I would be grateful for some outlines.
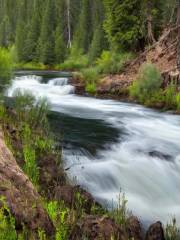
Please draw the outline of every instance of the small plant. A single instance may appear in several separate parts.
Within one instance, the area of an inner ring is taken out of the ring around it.
[[[36,154],[34,148],[32,147],[31,138],[31,132],[30,128],[26,123],[23,130],[23,151],[24,159],[25,163],[24,168],[25,173],[29,176],[31,180],[36,186],[38,185],[39,177],[39,170],[36,161]]]
[[[175,102],[176,100],[176,106],[177,110],[180,110],[180,94],[179,92],[176,96]]]
[[[91,94],[95,94],[96,92],[96,84],[94,83],[89,83],[86,85],[86,89],[85,87],[86,92],[90,93]]]
[[[44,230],[39,229],[38,232],[38,234],[39,240],[46,240],[47,238],[46,239],[46,234]]]
[[[141,66],[141,67],[138,74],[137,79],[130,88],[130,95],[135,98],[136,98],[141,102],[143,103],[149,98],[153,95],[153,93],[159,90],[161,86],[162,82],[161,74],[160,73],[158,69],[153,64],[149,63],[146,63]]]
[[[171,84],[171,85],[166,88],[165,93],[165,99],[166,107],[169,108],[174,108],[176,104],[176,90],[175,86]]]
[[[111,73],[111,74],[120,73],[123,69],[125,63],[131,59],[132,59],[132,54],[130,53],[122,52],[124,53],[119,53],[107,51],[103,51],[101,55],[97,60],[96,63],[100,73],[108,74]]]
[[[80,70],[87,67],[88,65],[88,56],[87,56],[83,54],[82,55],[82,51],[73,46],[71,49],[71,51],[68,58],[66,59],[64,63],[61,64],[56,66],[57,69],[66,70]]]
[[[17,236],[15,228],[15,220],[11,214],[9,209],[6,203],[5,198],[1,197],[0,200],[0,206],[1,204],[0,211],[0,240],[16,240],[17,238]]]
[[[118,203],[116,207],[112,209],[111,213],[110,211],[110,215],[115,221],[115,222],[123,227],[127,226],[126,225],[127,220],[128,216],[127,202],[128,202],[126,198],[125,199],[125,194],[121,194],[120,192],[118,199]]]
[[[165,234],[165,239],[168,240],[180,240],[180,231],[177,227],[176,223],[176,219],[174,217],[171,222],[166,225]]]
[[[8,85],[10,84],[12,72],[12,67],[11,56],[10,52],[6,49],[0,48],[0,92],[3,92]]]

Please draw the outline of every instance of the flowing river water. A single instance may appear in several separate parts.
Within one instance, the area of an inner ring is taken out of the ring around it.
[[[14,78],[11,86],[7,92],[8,96],[12,96],[17,89],[30,92],[37,97],[46,97],[49,101],[51,106],[52,112],[49,117],[52,129],[59,141],[63,138],[63,156],[65,168],[68,168],[68,174],[70,178],[80,184],[93,194],[94,197],[103,203],[110,205],[117,200],[120,190],[124,192],[128,201],[128,208],[136,215],[145,222],[151,223],[159,219],[164,223],[168,222],[175,215],[180,227],[180,116],[169,113],[163,113],[143,107],[139,105],[126,103],[112,100],[103,100],[87,97],[78,96],[74,94],[74,87],[68,84],[68,76],[64,73],[50,72],[18,72]]]

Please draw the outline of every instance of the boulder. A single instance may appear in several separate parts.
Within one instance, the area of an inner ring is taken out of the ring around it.
[[[82,240],[86,238],[89,240],[101,240],[99,239],[105,240],[109,240],[113,239],[120,240],[127,240],[126,235],[124,232],[111,218],[107,217],[103,217],[88,215],[87,215],[77,223],[71,234],[69,239],[74,240]]]
[[[134,216],[131,216],[127,221],[127,232],[130,240],[131,239],[137,240],[141,240],[143,239],[142,235],[142,231],[141,224],[138,218]]]
[[[163,226],[162,228],[162,223],[160,222],[156,222],[156,223],[151,225],[148,230],[146,234],[146,240],[165,240]]]

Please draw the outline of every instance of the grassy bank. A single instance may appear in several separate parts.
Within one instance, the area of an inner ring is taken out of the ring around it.
[[[14,95],[14,100],[11,107],[1,104],[0,107],[0,125],[2,126],[6,143],[13,153],[19,165],[28,176],[34,186],[42,197],[42,205],[47,212],[55,228],[55,234],[51,239],[62,240],[71,239],[72,234],[79,234],[77,228],[79,222],[84,222],[86,218],[87,214],[95,219],[98,218],[113,219],[122,229],[126,229],[126,222],[129,215],[126,206],[127,202],[125,197],[120,198],[118,208],[110,212],[104,209],[91,198],[88,194],[79,188],[75,188],[69,184],[62,166],[61,150],[55,148],[55,143],[54,138],[50,132],[47,121],[48,105],[47,101],[44,99],[35,100],[34,97],[28,94],[24,95],[18,92]],[[16,232],[16,220],[8,208],[5,198],[1,198],[0,219],[1,220],[0,225],[0,240],[31,239],[50,239],[47,235],[46,234],[46,229],[37,229],[34,231],[28,228],[25,223],[22,222],[22,230]],[[73,189],[73,198],[70,203],[63,195],[62,191],[60,199],[57,196],[57,188]],[[78,239],[84,239],[84,237],[89,237],[84,235],[82,238],[75,238]],[[113,240],[116,236],[113,237],[113,233],[111,232]]]

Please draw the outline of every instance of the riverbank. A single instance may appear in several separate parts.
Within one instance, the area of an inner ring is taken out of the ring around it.
[[[43,203],[39,200],[42,210],[36,207],[32,218],[28,214],[21,216],[21,211],[18,207],[21,201],[21,194],[17,200],[13,197],[16,192],[11,188],[12,194],[10,199],[9,194],[5,194],[8,206],[17,224],[15,227],[20,234],[23,230],[22,226],[24,225],[26,229],[36,236],[44,231],[46,235],[53,236],[61,233],[65,234],[63,239],[83,239],[84,236],[88,236],[88,239],[93,240],[103,236],[103,239],[126,239],[133,238],[138,240],[143,239],[144,234],[139,221],[136,217],[129,216],[126,211],[126,200],[121,199],[120,205],[119,209],[114,209],[114,211],[109,213],[98,204],[89,193],[77,186],[73,186],[69,184],[65,172],[62,167],[61,159],[61,155],[58,149],[55,150],[49,141],[49,136],[46,140],[46,134],[50,136],[48,132],[44,131],[37,122],[28,117],[32,115],[33,111],[27,112],[23,107],[20,112],[18,107],[13,109],[3,109],[3,118],[1,114],[1,125],[5,134],[6,142],[13,152],[17,162],[29,176],[29,179],[35,183],[32,187],[33,191],[38,191],[39,198],[43,198]],[[161,223],[156,223],[149,228],[147,235],[147,239],[153,239],[151,235],[161,237],[158,239],[164,239],[163,229]],[[43,226],[44,220],[41,219],[41,226],[37,220],[39,215],[37,211],[44,211],[46,221],[49,221],[49,227]],[[29,170],[26,161],[32,159],[33,153],[33,148],[35,151],[35,161]],[[10,181],[14,181],[16,186],[19,182],[7,169],[7,176]],[[32,208],[34,204],[22,205],[26,212],[32,213]],[[31,199],[28,194],[28,190],[25,185],[25,191],[27,194],[24,199],[26,202],[26,198]],[[31,128],[34,132],[29,131],[27,124],[34,124]],[[27,141],[30,149],[27,149]],[[35,172],[31,176],[33,168]],[[7,148],[3,145],[2,150]],[[11,170],[14,171],[14,166]],[[8,191],[4,189],[5,193]],[[33,176],[39,176],[36,178]],[[16,208],[16,214],[14,214]],[[30,135],[32,139],[30,140]]]

